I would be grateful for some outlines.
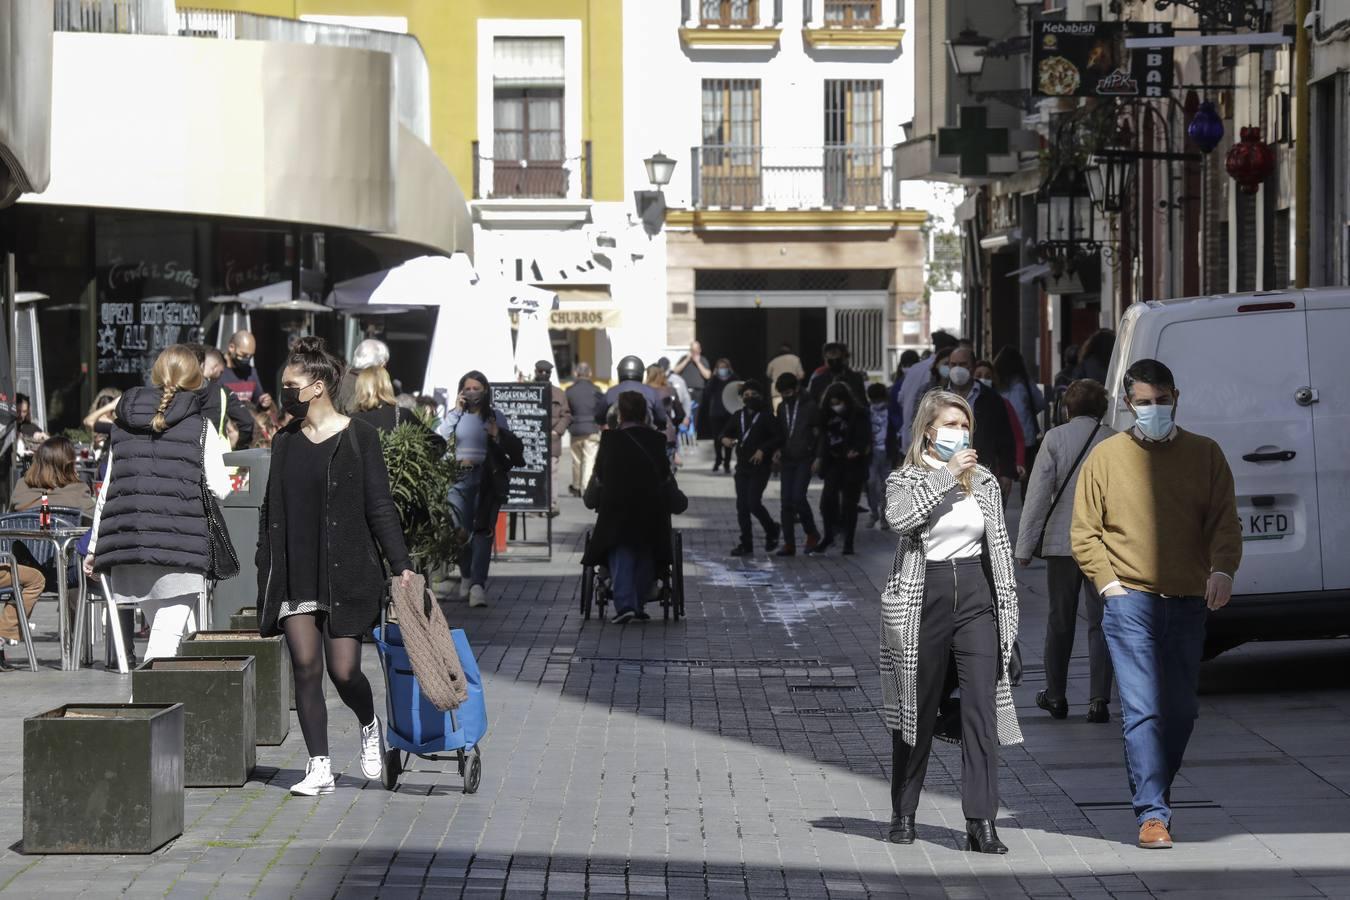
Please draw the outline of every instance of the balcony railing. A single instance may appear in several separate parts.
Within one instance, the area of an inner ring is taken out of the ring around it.
[[[827,27],[877,27],[881,21],[881,0],[823,0],[824,21]]]
[[[481,155],[479,141],[472,142],[473,166],[473,199],[588,199],[592,198],[591,141],[584,141],[580,156],[566,157],[560,152],[553,154],[542,154],[545,158],[527,159],[518,152],[510,152],[515,141],[499,139],[496,151],[492,156]]]
[[[693,203],[694,208],[828,209],[833,208],[895,208],[897,197],[891,148],[872,146],[761,147],[757,146],[706,145],[692,149]]]
[[[407,35],[340,25],[321,24],[253,14],[199,9],[176,9],[174,0],[56,0],[54,26],[57,31],[184,36],[234,40],[254,40],[350,47],[389,53],[394,64],[394,90],[399,122],[424,142],[430,143],[430,92],[427,59],[417,39]]]

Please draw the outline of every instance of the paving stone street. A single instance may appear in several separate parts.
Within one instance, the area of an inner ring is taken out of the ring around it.
[[[1000,833],[1012,850],[1005,858],[966,854],[957,784],[959,749],[939,743],[929,770],[916,845],[888,844],[890,739],[877,714],[879,593],[890,568],[895,540],[883,530],[861,530],[856,557],[730,559],[736,527],[731,477],[707,475],[707,456],[693,452],[681,477],[692,507],[680,520],[686,555],[687,621],[613,625],[581,620],[578,605],[581,543],[589,515],[564,489],[550,562],[507,559],[494,564],[487,609],[446,602],[450,623],[466,628],[484,674],[491,726],[483,747],[483,783],[477,795],[464,795],[453,763],[417,761],[394,794],[359,776],[357,724],[329,688],[334,767],[343,773],[336,793],[316,799],[293,798],[285,789],[302,775],[307,755],[296,723],[281,747],[260,747],[255,779],[241,789],[188,789],[185,833],[145,858],[22,855],[22,718],[67,702],[127,700],[130,680],[97,669],[60,673],[53,639],[40,644],[44,669],[0,675],[6,698],[0,742],[0,893],[14,897],[357,898],[465,897],[880,898],[903,897],[1350,897],[1350,641],[1246,646],[1205,665],[1201,718],[1175,793],[1177,849],[1161,853],[1136,849],[1114,702],[1111,725],[1086,725],[1086,638],[1080,626],[1070,684],[1071,717],[1055,722],[1034,706],[1046,616],[1042,565],[1021,573],[1025,681],[1016,693],[1027,743],[1002,752]],[[383,715],[384,679],[372,644],[363,659]],[[55,626],[54,604],[43,602],[36,621],[48,638]],[[766,500],[777,515],[777,485]]]

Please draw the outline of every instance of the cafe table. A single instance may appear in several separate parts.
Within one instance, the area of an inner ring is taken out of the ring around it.
[[[78,667],[78,641],[74,640],[73,628],[70,619],[69,592],[67,573],[77,543],[89,530],[89,526],[65,526],[57,525],[47,529],[32,527],[0,527],[0,540],[10,541],[49,542],[56,552],[58,612],[58,635],[61,652],[61,670],[70,672]],[[82,603],[84,599],[83,575],[81,571],[78,598]]]

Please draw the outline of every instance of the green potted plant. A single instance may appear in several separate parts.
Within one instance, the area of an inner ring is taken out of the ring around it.
[[[410,551],[421,570],[426,573],[451,568],[457,561],[459,546],[455,539],[456,525],[448,500],[449,489],[460,478],[460,471],[452,453],[446,451],[443,444],[431,438],[425,425],[418,423],[406,423],[380,435],[393,497]]]

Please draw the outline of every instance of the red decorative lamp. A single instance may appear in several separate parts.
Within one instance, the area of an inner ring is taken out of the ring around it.
[[[1240,130],[1240,139],[1230,150],[1226,159],[1226,171],[1238,184],[1239,189],[1244,193],[1253,194],[1258,192],[1262,183],[1274,171],[1275,159],[1274,151],[1266,144],[1261,141],[1260,127],[1245,127]]]

